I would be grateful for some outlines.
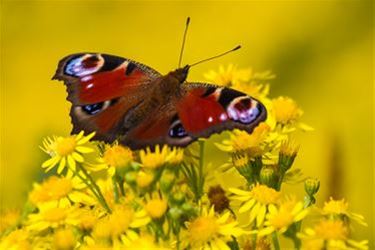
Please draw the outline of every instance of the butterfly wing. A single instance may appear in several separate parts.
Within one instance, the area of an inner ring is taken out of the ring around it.
[[[152,83],[162,75],[151,68],[137,62],[124,58],[106,54],[92,53],[80,53],[67,56],[60,61],[55,75],[53,79],[63,80],[67,88],[68,96],[67,98],[72,104],[70,115],[72,119],[73,127],[72,133],[77,133],[82,130],[88,133],[93,131],[97,132],[96,139],[108,141],[112,141],[117,138],[118,124],[121,123],[121,118],[130,110],[141,102],[148,94],[151,90]]]
[[[224,130],[240,129],[251,133],[258,124],[266,119],[267,113],[264,105],[255,99],[241,92],[232,89],[206,84],[192,83],[181,85],[181,92],[172,99],[171,102],[160,107],[156,110],[143,122],[122,139],[122,143],[128,145],[133,148],[140,148],[160,144],[168,144],[172,146],[185,146],[200,137],[208,137],[214,133],[219,133]]]

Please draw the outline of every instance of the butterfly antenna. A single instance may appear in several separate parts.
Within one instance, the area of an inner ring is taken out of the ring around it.
[[[218,58],[232,52],[237,50],[241,48],[241,45],[239,45],[234,48],[230,50],[215,56],[202,60],[199,61],[190,65],[189,66],[191,67],[204,62]]]
[[[181,66],[182,58],[185,45],[186,37],[190,21],[190,17],[187,17],[186,24],[184,32],[182,45],[179,58],[178,68],[182,67]]]

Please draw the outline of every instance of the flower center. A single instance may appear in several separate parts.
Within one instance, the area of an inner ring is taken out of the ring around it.
[[[281,211],[270,219],[270,224],[277,229],[281,229],[282,228],[291,225],[293,222],[293,217],[291,213],[290,214],[291,209],[290,211],[281,210]]]
[[[70,154],[75,150],[76,142],[75,138],[73,137],[69,137],[67,138],[59,138],[56,142],[55,146],[56,148],[56,152],[61,156],[66,156]]]
[[[124,167],[128,165],[133,159],[133,155],[132,151],[127,148],[124,147],[119,145],[116,145],[106,150],[104,154],[104,159],[107,164],[114,167]]]
[[[256,187],[255,185],[251,191],[251,193],[252,197],[262,204],[267,204],[276,203],[280,196],[280,193],[277,191],[273,189],[268,187],[265,185],[261,185],[257,184]]]
[[[190,233],[191,242],[206,242],[210,240],[216,234],[218,230],[218,226],[214,218],[208,217],[199,217],[192,222],[189,227],[189,235]]]
[[[323,220],[315,228],[316,235],[326,240],[344,240],[346,239],[348,235],[348,231],[346,227],[344,225],[342,221]]]
[[[330,201],[325,203],[323,210],[325,213],[332,214],[347,214],[348,207],[348,203],[347,203],[343,200],[334,200],[331,198],[330,197]]]
[[[72,190],[72,183],[70,179],[64,178],[53,178],[55,179],[51,179],[49,187],[47,186],[47,190],[49,188],[50,194],[51,198],[54,199],[59,199],[67,196]]]
[[[109,220],[111,227],[111,232],[113,236],[117,236],[126,231],[128,228],[133,219],[134,214],[132,210],[128,208],[121,207],[121,208],[115,210],[110,216]]]

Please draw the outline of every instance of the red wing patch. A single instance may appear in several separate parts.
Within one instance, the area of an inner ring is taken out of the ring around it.
[[[225,121],[228,119],[227,114],[225,110],[216,99],[215,95],[209,95],[205,97],[201,97],[205,94],[206,88],[202,87],[199,87],[188,92],[177,104],[177,110],[181,121],[184,126],[185,130],[189,133],[198,133],[205,130],[212,126],[216,125]]]

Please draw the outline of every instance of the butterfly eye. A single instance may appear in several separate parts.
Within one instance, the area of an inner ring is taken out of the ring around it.
[[[188,136],[188,135],[183,126],[179,120],[176,120],[172,125],[170,130],[169,131],[169,136],[173,138],[182,138]]]
[[[85,114],[90,115],[94,115],[110,106],[112,103],[112,101],[107,101],[103,102],[92,104],[85,105],[81,106],[81,109]]]

